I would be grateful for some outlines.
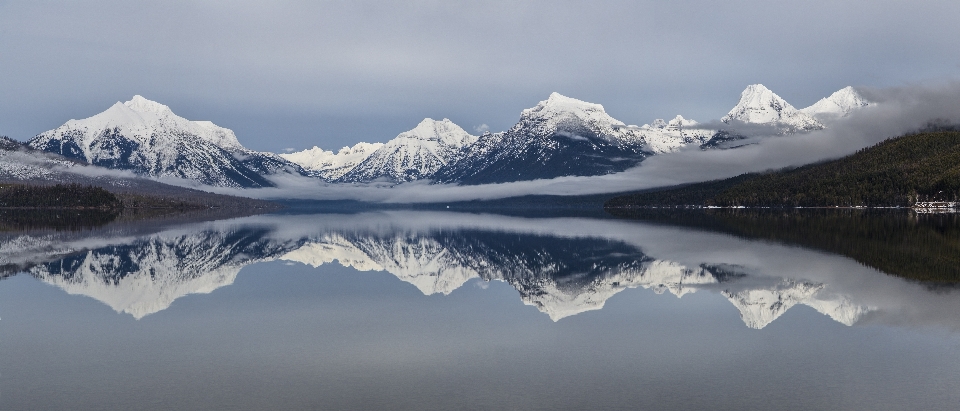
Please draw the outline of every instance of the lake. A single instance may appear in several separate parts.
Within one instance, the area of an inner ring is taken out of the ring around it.
[[[955,409],[960,402],[960,226],[956,215],[927,215],[904,211],[811,210],[807,211],[702,211],[662,210],[622,213],[621,218],[537,217],[442,211],[371,210],[357,213],[286,213],[204,221],[192,219],[147,223],[123,222],[0,230],[0,408],[14,410],[82,409],[87,410],[433,409],[878,410]]]

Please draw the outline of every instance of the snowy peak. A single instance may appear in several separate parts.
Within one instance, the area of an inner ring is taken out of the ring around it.
[[[681,115],[677,115],[677,116],[668,123],[667,122],[666,128],[677,130],[681,129],[685,127],[690,127],[694,126],[698,124],[696,121],[683,118]]]
[[[148,113],[166,116],[172,116],[174,115],[168,106],[159,103],[145,98],[140,95],[135,95],[132,99],[122,104],[139,113]]]
[[[845,116],[851,112],[871,104],[865,99],[852,86],[848,86],[835,92],[828,97],[822,99],[810,106],[799,111],[818,119],[830,120]]]
[[[755,84],[747,87],[741,94],[741,98],[737,105],[720,120],[725,123],[729,123],[734,120],[740,121],[745,123],[777,125],[793,131],[815,130],[825,128],[818,121],[806,114],[802,113],[779,96],[761,84]]]
[[[85,119],[69,121],[57,129],[41,134],[43,136],[51,133],[80,132],[85,147],[89,147],[91,141],[106,130],[119,129],[129,138],[140,143],[148,143],[150,139],[157,135],[172,134],[191,134],[226,149],[243,149],[232,130],[220,127],[209,121],[191,121],[177,115],[167,106],[137,95],[125,103],[117,102],[105,111]]]
[[[369,182],[383,179],[398,183],[430,178],[442,167],[459,159],[463,148],[475,143],[479,137],[470,134],[448,119],[437,121],[427,117],[413,129],[402,133],[379,148],[339,178],[337,182]]]
[[[548,126],[556,127],[560,123],[567,120],[575,119],[596,125],[609,127],[613,125],[623,125],[623,123],[612,118],[605,111],[602,105],[583,101],[569,97],[553,92],[547,100],[541,101],[534,107],[521,111],[521,124],[524,119],[546,121]]]
[[[522,111],[519,122],[510,129],[509,133],[519,136],[525,136],[521,142],[534,138],[560,136],[583,141],[596,137],[632,152],[646,144],[642,136],[637,133],[635,128],[628,127],[622,122],[608,115],[601,104],[591,103],[568,97],[555,92],[533,107]]]
[[[172,177],[215,186],[242,187],[267,187],[275,185],[263,176],[282,173],[304,174],[303,169],[271,153],[260,153],[243,147],[232,130],[220,127],[209,121],[192,121],[176,115],[166,106],[138,95],[124,103],[118,102],[99,114],[80,120],[71,120],[56,129],[39,134],[27,143],[34,149],[55,153],[106,168],[130,170],[138,174],[154,177]]]
[[[646,128],[661,129],[666,128],[668,124],[664,119],[656,119]]]
[[[283,158],[299,165],[313,175],[329,181],[338,179],[383,146],[383,143],[370,143],[360,142],[351,147],[343,147],[336,153],[322,149],[316,146],[310,149],[288,154],[278,154]]]
[[[436,142],[441,145],[459,148],[471,144],[476,141],[478,137],[470,134],[448,119],[445,118],[439,121],[429,118],[425,118],[413,129],[400,134],[386,145],[401,145],[420,144],[415,142],[405,141],[405,139],[416,140],[427,142]]]
[[[535,107],[523,111],[525,112],[533,110],[542,111],[546,110],[551,111],[604,111],[603,105],[591,103],[562,95],[556,92],[552,92],[547,100],[542,101]]]

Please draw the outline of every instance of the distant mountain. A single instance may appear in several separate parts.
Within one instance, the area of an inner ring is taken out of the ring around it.
[[[303,167],[307,174],[335,183],[367,183],[377,181],[397,183],[428,179],[436,183],[471,184],[499,183],[570,176],[593,176],[622,171],[635,166],[649,156],[673,152],[690,145],[704,148],[733,148],[757,142],[757,138],[823,129],[824,125],[818,119],[829,120],[865,106],[866,102],[853,88],[847,87],[803,110],[798,110],[761,84],[754,84],[744,90],[738,103],[721,121],[730,126],[713,129],[678,115],[670,121],[659,119],[639,127],[624,124],[608,115],[602,106],[553,93],[534,107],[523,111],[517,124],[505,132],[473,136],[447,119],[440,121],[426,119],[412,130],[402,133],[385,144],[359,143],[335,153],[317,148],[279,156]]]
[[[443,183],[473,184],[527,180],[569,175],[598,175],[623,170],[636,164],[647,156],[675,151],[684,146],[705,143],[715,132],[699,128],[697,122],[678,116],[669,122],[658,119],[651,125],[629,126],[607,115],[601,105],[584,102],[553,93],[550,97],[533,108],[522,111],[519,123],[506,132],[473,136],[446,118],[440,121],[425,119],[415,128],[399,135],[385,144],[360,143],[352,147],[345,147],[336,154],[316,148],[280,156],[300,165],[310,174],[331,182],[344,183],[364,183],[378,181],[398,183],[427,179]]]
[[[280,157],[297,164],[304,168],[309,175],[315,176],[327,181],[335,181],[351,170],[377,150],[382,147],[384,143],[370,143],[360,142],[351,147],[343,147],[336,153],[324,150],[316,146],[310,149],[288,154],[279,154]]]
[[[76,159],[107,168],[133,171],[138,174],[154,177],[177,177],[215,186],[240,187],[269,187],[275,185],[264,176],[281,173],[304,174],[303,168],[274,154],[259,152],[244,148],[231,130],[217,126],[209,121],[190,121],[176,115],[166,106],[137,95],[125,103],[118,102],[104,112],[82,120],[71,120],[56,129],[40,134],[28,142],[30,147]]]
[[[828,122],[847,115],[854,111],[870,105],[870,104],[857,90],[849,86],[838,91],[810,106],[800,110],[801,112],[819,120]]]
[[[682,145],[685,140],[696,140],[702,137],[694,132],[686,133],[679,129],[629,127],[608,115],[601,105],[585,102],[554,93],[534,107],[522,111],[519,122],[506,132],[483,135],[472,145],[465,148],[459,161],[441,168],[435,175],[436,182],[468,184],[496,183],[570,176],[600,175],[621,171],[636,165],[649,155],[671,150]]]
[[[693,120],[678,115],[668,122],[662,119],[657,119],[651,124],[643,124],[637,131],[645,142],[648,150],[654,154],[670,153],[688,145],[701,145],[710,139],[717,131],[699,128],[699,123]],[[627,128],[634,128],[632,125]]]
[[[748,144],[756,143],[756,139],[749,140],[753,137],[767,137],[773,135],[786,135],[802,132],[820,130],[827,127],[822,122],[831,122],[869,104],[853,87],[846,87],[806,108],[799,110],[761,84],[754,84],[747,87],[741,94],[741,98],[737,105],[720,120],[730,127],[719,130],[700,147],[707,149],[719,148],[724,149],[735,148]]]
[[[418,180],[467,185],[547,179],[564,176],[593,176],[619,172],[635,166],[649,156],[670,153],[692,145],[702,148],[733,148],[757,142],[758,138],[823,129],[821,120],[830,122],[870,103],[849,86],[800,111],[761,84],[746,87],[737,105],[720,120],[727,126],[706,126],[678,115],[670,121],[659,119],[642,126],[627,125],[607,114],[602,106],[553,93],[547,99],[521,113],[519,121],[507,131],[474,136],[447,119],[440,120],[424,119],[420,124],[386,143],[361,143],[333,152],[316,147],[287,155],[259,152],[243,148],[232,131],[206,121],[191,121],[175,115],[167,106],[137,96],[85,120],[72,120],[29,141],[28,146],[106,168],[124,170],[151,177],[177,177],[213,186],[254,188],[275,186],[269,176],[284,174],[311,176],[333,183],[408,182]]]
[[[460,158],[462,149],[475,143],[478,137],[468,133],[448,119],[438,121],[426,118],[413,129],[400,134],[380,147],[339,178],[336,182],[367,182],[379,180],[386,180],[399,183],[433,177],[435,172],[445,166],[455,162]]]
[[[741,98],[737,105],[721,118],[721,122],[729,124],[735,121],[751,124],[762,124],[777,127],[781,133],[824,129],[823,125],[811,116],[795,108],[770,90],[761,84],[755,84],[747,87],[741,94]]]

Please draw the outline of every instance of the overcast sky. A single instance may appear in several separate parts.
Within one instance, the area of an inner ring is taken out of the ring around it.
[[[234,130],[243,144],[252,149],[278,151],[319,146],[330,150],[361,141],[386,141],[427,117],[449,118],[469,131],[485,123],[494,131],[507,129],[518,119],[520,111],[546,98],[552,91],[603,105],[612,116],[632,125],[679,114],[702,121],[719,118],[737,102],[741,90],[748,84],[762,83],[799,108],[846,86],[890,87],[960,78],[960,1],[674,1],[670,2],[470,1],[374,2],[348,1],[270,2],[0,1],[0,133],[24,140],[72,119],[91,116],[137,93],[170,106],[179,115],[194,120],[209,120]]]

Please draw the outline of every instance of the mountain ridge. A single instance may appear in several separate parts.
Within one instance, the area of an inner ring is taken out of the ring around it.
[[[173,177],[197,181],[204,185],[247,188],[276,186],[264,176],[281,173],[305,174],[301,167],[271,153],[253,151],[242,147],[232,130],[217,126],[209,121],[191,121],[174,114],[169,107],[137,95],[125,103],[118,102],[106,110],[88,118],[69,121],[57,128],[37,135],[26,143],[32,148],[61,155],[111,169],[129,170],[139,174],[154,177]]]
[[[737,105],[721,119],[721,127],[707,126],[679,115],[668,121],[659,118],[641,126],[628,125],[608,115],[601,104],[586,102],[554,92],[534,106],[523,110],[516,124],[506,131],[473,136],[448,119],[434,120],[429,118],[385,143],[358,143],[334,153],[317,147],[284,155],[244,149],[234,132],[208,121],[191,121],[175,115],[169,107],[138,95],[89,118],[68,121],[56,129],[39,134],[27,143],[31,147],[107,168],[126,170],[152,177],[173,177],[191,180],[206,186],[248,188],[275,187],[272,176],[285,175],[314,177],[329,183],[365,184],[386,182],[392,185],[421,180],[444,184],[471,185],[547,179],[566,176],[594,176],[620,172],[636,166],[650,156],[667,154],[691,146],[728,149],[752,143],[736,130],[743,124],[769,127],[771,135],[783,135],[824,129],[819,119],[829,122],[870,104],[853,87],[844,88],[800,111],[760,83],[746,86]]]

